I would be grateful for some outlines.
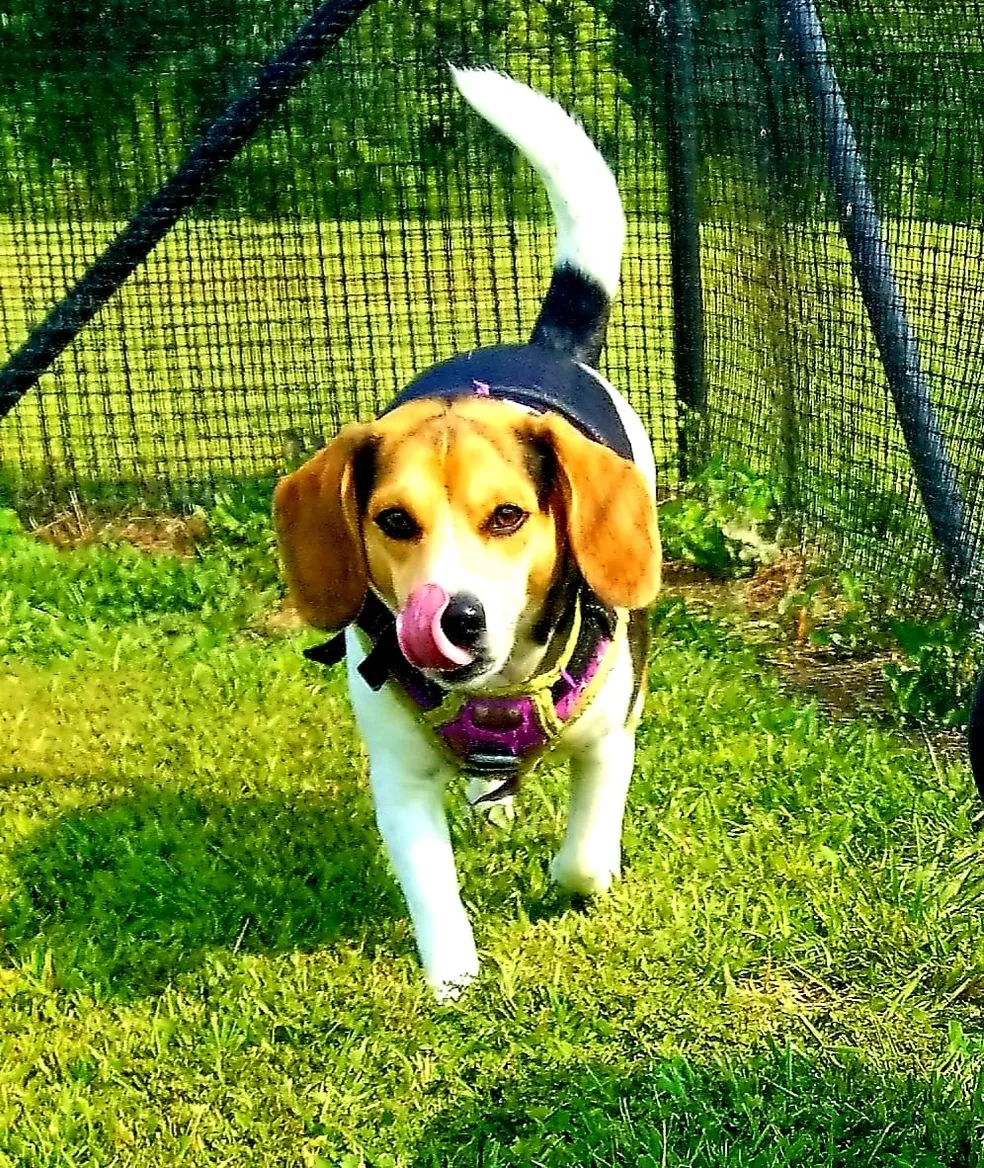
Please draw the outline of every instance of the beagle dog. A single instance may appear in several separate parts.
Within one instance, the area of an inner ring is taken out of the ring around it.
[[[442,362],[419,375],[375,422],[347,424],[332,442],[277,485],[273,506],[279,546],[293,601],[307,623],[340,635],[308,654],[328,664],[345,656],[354,714],[366,744],[377,822],[411,914],[425,975],[439,997],[454,996],[480,966],[470,924],[462,905],[443,802],[447,779],[464,774],[472,804],[508,803],[525,772],[550,750],[570,759],[571,783],[567,831],[550,870],[558,885],[581,896],[603,893],[619,872],[622,817],[634,759],[634,734],[642,703],[650,607],[659,589],[661,565],[652,448],[639,416],[596,369],[620,266],[625,221],[614,177],[582,129],[553,101],[491,70],[452,70],[463,98],[518,147],[546,185],[557,226],[555,269],[529,344],[476,349]]]

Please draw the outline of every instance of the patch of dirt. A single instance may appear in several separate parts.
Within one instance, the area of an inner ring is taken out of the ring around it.
[[[765,611],[776,610],[784,597],[798,586],[804,572],[804,565],[801,558],[792,554],[784,554],[769,563],[758,568],[754,574],[743,582],[743,590],[745,603],[749,611],[757,614]]]
[[[751,617],[777,612],[779,604],[786,595],[797,587],[805,572],[802,558],[789,553],[761,566],[750,576],[726,578],[713,576],[694,566],[679,561],[666,561],[663,565],[663,583],[666,591],[706,607],[736,609]]]
[[[96,543],[126,543],[150,554],[167,554],[187,558],[193,554],[196,546],[209,533],[203,516],[134,515],[108,519],[92,519],[79,509],[63,511],[49,522],[34,529],[33,534],[44,541],[63,550],[86,546]]]
[[[811,650],[812,647],[795,642],[778,655],[767,659],[776,667],[782,677],[795,687],[810,692],[819,698],[827,709],[843,715],[854,716],[862,709],[879,710],[886,707],[886,696],[883,666],[892,659],[892,654],[881,654],[866,658],[833,658]]]
[[[727,580],[712,577],[688,565],[666,563],[664,573],[665,591],[712,613],[735,616],[754,624],[757,631],[764,632],[763,659],[776,668],[782,677],[794,687],[812,694],[832,713],[855,716],[861,707],[878,710],[886,708],[882,666],[891,658],[889,653],[864,657],[841,657],[808,642],[800,623],[790,618],[780,620],[779,607],[783,599],[798,586],[805,570],[802,559],[790,553],[758,568],[750,577]]]
[[[692,602],[703,608],[732,608],[740,602],[744,581],[713,576],[687,563],[676,561],[664,561],[662,567],[662,578],[663,590],[688,602]]]
[[[780,618],[779,605],[789,592],[798,588],[805,570],[802,559],[786,554],[747,577],[723,581],[682,563],[664,563],[664,591],[712,615],[737,617],[750,632],[754,627],[763,661],[772,666],[790,687],[813,697],[829,715],[845,720],[864,714],[885,715],[890,709],[882,667],[898,657],[889,652],[874,652],[867,656],[839,655],[808,640],[809,626],[789,614]],[[919,730],[911,732],[911,737],[925,746],[936,765],[966,759],[966,737],[961,730]]]

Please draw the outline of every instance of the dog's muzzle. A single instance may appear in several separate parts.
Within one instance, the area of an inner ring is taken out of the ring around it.
[[[400,649],[407,661],[416,668],[448,672],[469,665],[475,660],[477,648],[485,631],[485,614],[480,601],[469,593],[459,593],[452,597],[439,584],[427,583],[415,589],[396,619],[396,631]]]

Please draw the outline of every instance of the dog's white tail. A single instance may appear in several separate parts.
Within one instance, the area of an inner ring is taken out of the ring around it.
[[[557,235],[553,277],[531,339],[593,364],[597,361],[603,342],[610,304],[617,287],[626,225],[617,186],[605,161],[581,127],[555,102],[522,84],[489,69],[451,69],[458,89],[471,106],[515,145],[536,170],[547,189],[557,228]]]

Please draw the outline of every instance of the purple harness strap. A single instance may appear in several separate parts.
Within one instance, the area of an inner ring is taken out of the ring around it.
[[[542,691],[542,702],[549,706],[551,714],[544,718],[541,704],[528,694],[501,696],[475,694],[466,699],[446,721],[436,721],[432,715],[445,703],[403,681],[402,687],[408,698],[425,714],[433,731],[449,752],[466,770],[483,774],[508,773],[522,769],[543,752],[581,709],[584,697],[602,665],[613,640],[610,636],[594,633],[594,647],[574,676],[562,667],[557,682]]]

